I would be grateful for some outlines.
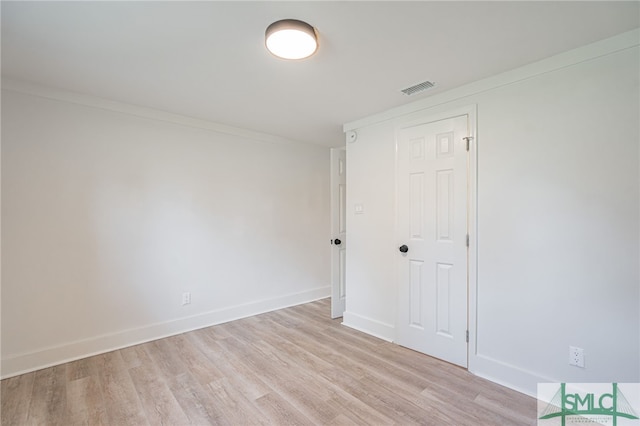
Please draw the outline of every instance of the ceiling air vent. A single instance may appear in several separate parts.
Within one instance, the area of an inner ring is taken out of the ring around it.
[[[434,82],[428,81],[424,81],[424,82],[417,84],[407,88],[400,90],[406,95],[412,95],[416,93],[421,92],[430,88],[434,86],[435,84]]]

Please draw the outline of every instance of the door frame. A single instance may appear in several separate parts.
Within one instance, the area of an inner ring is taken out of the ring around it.
[[[467,226],[469,237],[469,245],[467,253],[467,326],[469,334],[469,339],[467,347],[467,370],[473,371],[475,366],[475,358],[477,354],[477,297],[478,293],[477,282],[477,201],[478,163],[477,103],[455,108],[448,108],[444,107],[432,108],[428,111],[419,111],[394,120],[394,136],[395,156],[394,160],[395,174],[395,214],[394,233],[397,247],[403,243],[399,233],[399,223],[400,215],[398,210],[399,192],[399,178],[398,155],[399,133],[401,129],[464,115],[468,115],[468,134],[470,141],[468,158],[467,211]],[[401,260],[394,249],[394,262],[395,270],[399,271]],[[396,272],[396,289],[400,289],[399,276]],[[397,334],[399,316],[396,311],[396,325],[395,329]],[[396,294],[396,309],[399,298]]]

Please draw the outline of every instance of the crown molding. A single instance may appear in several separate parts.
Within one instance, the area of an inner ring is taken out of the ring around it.
[[[401,117],[414,112],[433,107],[525,80],[547,73],[629,49],[636,48],[640,45],[640,28],[597,42],[564,52],[536,62],[452,89],[426,98],[357,120],[345,123],[342,131],[347,132],[385,121]]]
[[[2,77],[1,85],[2,91],[11,91],[48,99],[84,106],[159,121],[236,136],[258,142],[283,145],[292,145],[313,147],[317,146],[265,133],[186,116],[142,106],[135,105],[90,95],[32,83],[16,79]]]

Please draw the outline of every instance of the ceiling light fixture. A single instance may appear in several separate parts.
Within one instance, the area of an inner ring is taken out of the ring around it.
[[[316,31],[312,26],[305,22],[293,19],[284,19],[273,23],[267,27],[265,34],[265,44],[268,50],[274,55],[280,58],[287,59],[304,59],[314,54],[318,46]]]

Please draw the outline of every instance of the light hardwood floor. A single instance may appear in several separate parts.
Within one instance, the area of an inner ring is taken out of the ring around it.
[[[1,425],[45,424],[56,425],[173,425],[248,424],[397,425],[423,424],[436,425],[535,425],[536,403],[534,399],[472,375],[463,369],[350,329],[329,318],[329,299],[315,302],[215,326],[6,379],[1,382]]]

